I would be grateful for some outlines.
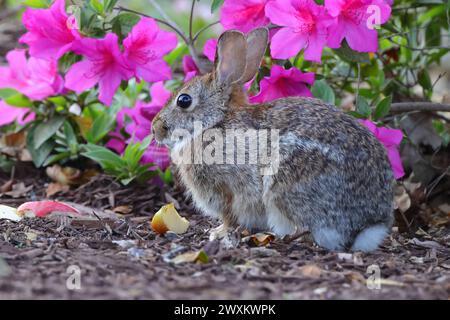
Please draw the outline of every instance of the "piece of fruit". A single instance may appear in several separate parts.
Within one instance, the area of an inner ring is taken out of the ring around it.
[[[21,220],[23,218],[17,214],[17,209],[7,206],[4,205],[0,205],[0,219],[6,219],[8,220],[17,222]]]
[[[171,203],[162,207],[154,216],[151,222],[151,226],[154,231],[159,234],[165,234],[168,230],[177,234],[182,234],[186,232],[189,226],[189,221],[179,215],[174,206],[175,205]]]
[[[208,255],[206,254],[204,250],[199,250],[201,251],[193,252],[186,252],[188,253],[181,254],[174,258],[171,262],[175,264],[188,263],[208,263],[209,259]]]
[[[28,202],[21,205],[17,210],[18,215],[24,217],[22,216],[33,217],[44,217],[52,213],[61,213],[76,214],[80,214],[78,210],[66,204],[60,202],[54,201],[36,201],[34,202]]]

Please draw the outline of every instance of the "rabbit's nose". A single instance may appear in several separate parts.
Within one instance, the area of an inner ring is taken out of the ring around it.
[[[165,123],[165,122],[158,118],[154,120],[152,126],[152,133],[156,140],[156,141],[161,142],[165,139],[169,130],[169,129]]]

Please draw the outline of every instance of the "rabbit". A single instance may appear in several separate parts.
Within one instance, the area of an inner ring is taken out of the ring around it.
[[[199,155],[205,146],[202,136],[209,130],[215,130],[224,134],[230,130],[258,129],[279,130],[278,169],[271,174],[261,174],[260,164],[219,164],[188,161],[177,161],[176,167],[182,182],[191,196],[196,207],[205,214],[223,220],[223,225],[211,231],[211,239],[223,237],[231,227],[241,226],[253,231],[271,231],[281,237],[305,231],[310,233],[316,244],[330,251],[362,251],[367,252],[375,250],[389,233],[393,222],[393,174],[383,145],[360,123],[334,106],[317,99],[302,97],[290,97],[255,105],[249,104],[243,85],[255,77],[268,45],[268,29],[258,28],[246,35],[236,30],[225,31],[218,40],[214,70],[208,74],[197,76],[184,85],[155,117],[152,123],[152,132],[157,142],[169,146],[173,157],[183,160],[184,151],[191,150],[194,155]],[[191,135],[178,139],[171,137],[177,129],[187,131]],[[202,124],[202,131],[195,133],[195,122]],[[218,148],[216,152],[227,152]]]

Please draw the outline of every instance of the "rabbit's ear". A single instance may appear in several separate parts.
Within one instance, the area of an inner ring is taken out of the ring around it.
[[[257,73],[266,50],[268,42],[268,28],[258,28],[248,33],[246,38],[247,42],[246,68],[244,74],[240,80],[241,83],[245,83],[251,80]]]
[[[241,32],[232,30],[224,33],[219,37],[216,55],[216,78],[220,83],[230,85],[239,81],[243,76],[246,66],[246,60],[247,44],[245,36]]]

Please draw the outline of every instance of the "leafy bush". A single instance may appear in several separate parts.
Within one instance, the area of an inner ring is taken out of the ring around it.
[[[26,145],[34,163],[38,167],[90,159],[98,163],[104,170],[126,184],[134,180],[143,182],[159,174],[166,181],[170,180],[168,151],[152,142],[149,136],[152,118],[169,99],[170,94],[190,78],[211,68],[217,39],[207,39],[201,54],[200,45],[206,33],[217,24],[214,13],[219,13],[222,29],[236,29],[247,32],[256,27],[267,26],[271,31],[271,43],[259,73],[249,86],[250,102],[263,102],[289,95],[314,96],[339,106],[364,122],[374,132],[392,132],[393,140],[377,135],[387,147],[397,178],[404,176],[397,148],[403,134],[397,130],[386,131],[380,126],[399,125],[392,116],[393,102],[432,98],[434,85],[429,74],[429,66],[440,62],[450,49],[440,42],[450,26],[449,2],[444,0],[426,1],[387,0],[301,1],[256,0],[251,2],[241,0],[211,1],[211,22],[198,25],[194,16],[196,1],[192,2],[191,16],[186,17],[189,31],[185,32],[164,13],[156,1],[151,1],[159,15],[159,19],[119,6],[117,0],[74,1],[67,5],[64,0],[26,0],[22,19],[27,31],[19,41],[28,48],[12,50],[7,56],[9,66],[2,67],[0,77],[0,124],[3,133],[26,132]],[[444,143],[448,145],[449,129],[438,119],[434,125]],[[1,169],[10,168],[8,156],[0,158]]]

